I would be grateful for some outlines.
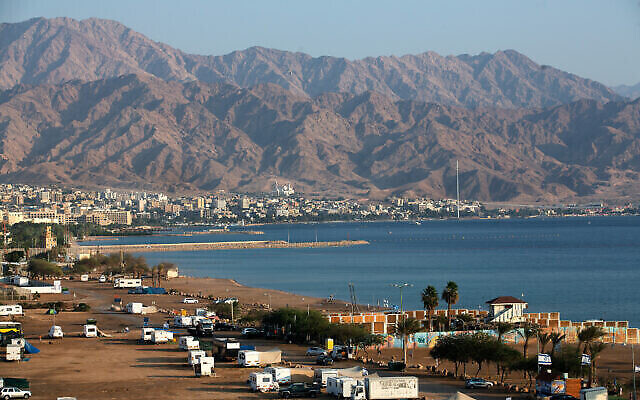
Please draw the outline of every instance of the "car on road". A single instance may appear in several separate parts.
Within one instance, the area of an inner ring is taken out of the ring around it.
[[[197,299],[193,298],[186,297],[188,298],[184,298],[183,301],[184,304],[198,304],[199,301]]]
[[[330,356],[326,355],[321,355],[316,358],[316,364],[319,365],[327,366],[329,365],[333,365],[334,361]]]
[[[27,399],[31,397],[31,392],[29,391],[13,387],[5,387],[0,390],[0,398],[4,400],[20,398]]]
[[[319,388],[316,386],[309,386],[304,383],[294,383],[289,386],[281,388],[279,390],[279,397],[283,398],[298,397],[316,397],[319,392]]]
[[[101,275],[98,280],[100,284],[101,283],[106,283],[107,281],[107,280],[106,276],[102,275]]]
[[[472,378],[465,381],[465,388],[489,388],[493,387],[493,383],[484,379],[480,378]]]
[[[323,349],[319,347],[311,347],[305,352],[306,356],[314,356],[327,355],[327,352]]]

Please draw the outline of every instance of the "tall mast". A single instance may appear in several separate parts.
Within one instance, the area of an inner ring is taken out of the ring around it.
[[[457,208],[457,217],[459,220],[460,216],[460,211],[459,204],[460,206],[459,189],[459,167],[458,160],[456,160],[456,182],[457,200],[457,204],[456,202]]]

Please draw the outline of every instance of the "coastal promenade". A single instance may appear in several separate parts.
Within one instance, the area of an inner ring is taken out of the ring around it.
[[[273,248],[311,248],[334,247],[341,247],[363,245],[369,244],[369,242],[362,240],[342,240],[340,241],[306,242],[268,241],[244,241],[222,242],[184,243],[142,244],[112,245],[111,244],[101,245],[89,245],[83,246],[75,245],[71,247],[71,252],[77,254],[116,253],[121,251],[131,253],[154,252],[192,251],[215,250],[244,249]]]

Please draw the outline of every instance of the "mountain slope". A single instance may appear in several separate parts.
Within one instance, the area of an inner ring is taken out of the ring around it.
[[[640,101],[600,103],[589,100],[538,110],[467,109],[405,100],[395,100],[375,92],[325,94],[312,99],[271,84],[245,89],[225,84],[167,82],[149,75],[131,75],[85,83],[76,81],[58,85],[20,85],[0,93],[0,180],[4,182],[61,183],[149,188],[165,190],[220,189],[243,191],[269,190],[274,179],[291,181],[299,191],[375,196],[397,193],[423,194],[435,197],[452,197],[455,193],[455,159],[460,161],[461,196],[485,200],[551,200],[587,196],[606,198],[637,194],[640,190]]]
[[[9,88],[17,84],[56,84],[75,79],[90,81],[132,73],[141,75],[148,74],[170,81],[228,82],[243,87],[251,87],[265,83],[277,84],[296,94],[314,97],[326,92],[345,92],[354,94],[375,91],[394,99],[415,100],[467,107],[499,107],[504,108],[545,107],[567,103],[585,98],[603,102],[623,99],[602,84],[546,66],[541,66],[513,50],[473,56],[466,55],[444,57],[432,52],[414,55],[368,58],[354,61],[333,57],[312,57],[308,55],[255,47],[221,56],[201,56],[188,54],[164,44],[155,42],[117,22],[97,19],[79,21],[67,18],[44,19],[39,18],[17,23],[0,25],[0,88]]]

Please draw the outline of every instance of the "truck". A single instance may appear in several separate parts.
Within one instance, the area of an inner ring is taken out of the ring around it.
[[[142,279],[138,278],[115,278],[113,287],[116,288],[134,288],[140,286],[142,286]]]
[[[352,387],[351,400],[385,400],[408,399],[419,399],[418,381],[418,377],[408,376],[397,376],[393,377],[368,377],[364,378],[363,382]]]
[[[580,390],[580,400],[608,400],[608,393],[606,387],[595,387],[593,388],[586,388]]]
[[[249,375],[249,384],[252,391],[259,391],[264,393],[280,389],[279,388],[279,385],[274,379],[273,375],[271,373],[261,372],[254,372]]]
[[[193,327],[188,328],[189,333],[195,336],[200,337],[208,337],[213,336],[214,330],[214,326],[213,322],[209,319],[203,318],[199,318]]]
[[[237,359],[239,351],[241,346],[237,339],[233,338],[215,338],[212,340],[213,350],[219,360],[230,360]]]
[[[351,398],[352,388],[358,384],[362,384],[362,380],[356,380],[355,378],[347,377],[328,377],[326,383],[326,387],[327,393],[331,395],[340,399],[343,398]]]
[[[277,364],[281,362],[281,351],[277,349],[266,351],[244,350],[238,351],[238,365],[241,367],[253,367],[268,366],[273,364]]]
[[[0,305],[0,316],[21,315],[19,316],[23,315],[23,309],[21,305]]]

